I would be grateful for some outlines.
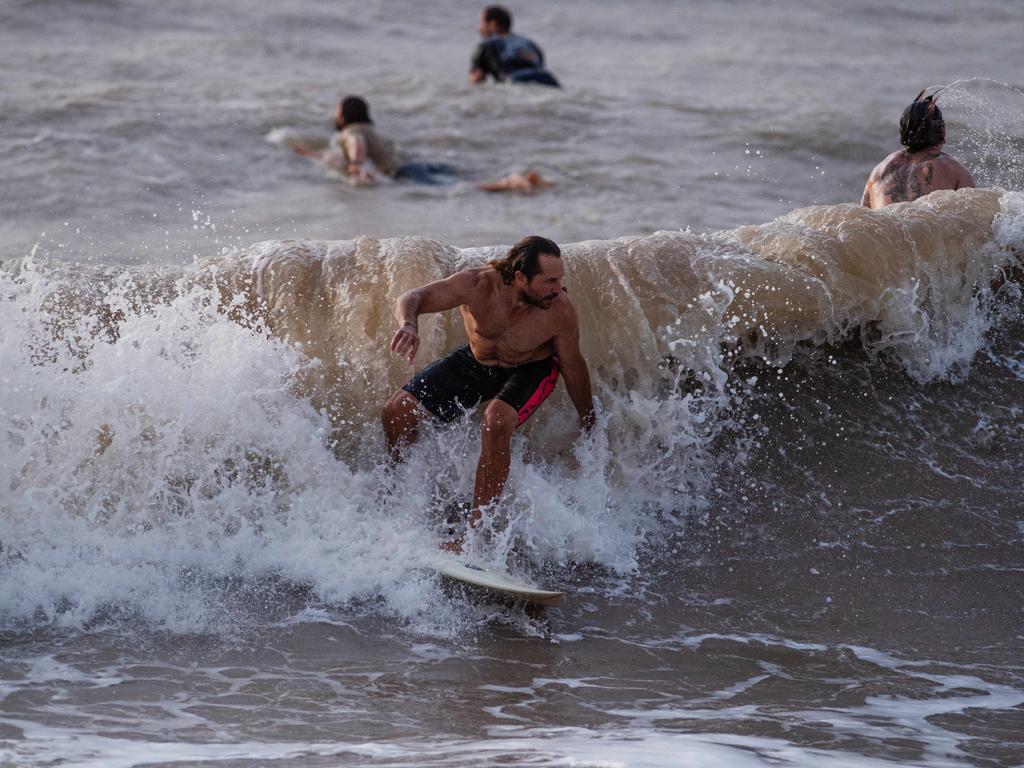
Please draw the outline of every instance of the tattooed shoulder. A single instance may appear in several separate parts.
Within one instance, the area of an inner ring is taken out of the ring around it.
[[[888,202],[902,202],[913,198],[909,197],[910,193],[910,164],[900,159],[893,159],[882,172],[881,177],[885,196]]]

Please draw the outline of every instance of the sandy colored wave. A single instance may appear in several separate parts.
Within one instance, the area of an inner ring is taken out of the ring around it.
[[[872,210],[850,204],[801,208],[767,224],[702,235],[678,231],[604,241],[587,241],[563,246],[569,291],[579,311],[583,351],[599,379],[614,389],[654,390],[681,367],[709,380],[722,378],[722,347],[783,362],[796,343],[838,341],[858,329],[877,350],[892,349],[912,373],[926,378],[944,371],[934,369],[940,346],[953,344],[978,307],[979,296],[1014,257],[1013,249],[997,247],[994,229],[1002,213],[1002,193],[991,190],[940,191],[918,201]],[[422,238],[360,239],[339,242],[271,241],[199,265],[202,272],[215,275],[226,300],[244,297],[247,310],[263,318],[271,332],[301,345],[307,354],[322,362],[321,379],[309,385],[359,409],[375,407],[410,376],[410,367],[387,351],[394,329],[393,306],[401,292],[502,254],[506,246],[464,250]],[[421,319],[422,346],[415,365],[419,368],[466,338],[455,310]]]

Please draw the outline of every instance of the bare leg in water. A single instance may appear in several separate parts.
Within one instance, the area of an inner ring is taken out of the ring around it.
[[[538,172],[530,170],[522,173],[516,172],[495,181],[485,182],[479,182],[475,184],[476,188],[488,192],[513,192],[523,194],[532,194],[542,189],[554,187],[555,183],[543,178]]]
[[[477,467],[472,508],[470,513],[469,524],[474,527],[479,525],[481,518],[481,510],[499,498],[503,491],[509,475],[510,467],[510,447],[512,435],[519,422],[518,414],[512,406],[500,400],[491,400],[484,410],[481,428],[481,452]],[[452,542],[447,548],[457,552],[461,551],[463,541],[459,539]]]
[[[493,181],[475,182],[474,187],[482,191],[491,192],[508,192],[531,195],[541,190],[553,188],[556,184],[542,177],[540,173],[532,170],[517,172]],[[344,157],[342,153],[328,149],[310,149],[297,145],[291,145],[292,150],[297,154],[317,160],[333,168],[341,170],[345,164]]]
[[[510,444],[513,433],[518,424],[518,414],[513,407],[500,400],[492,400],[487,405],[483,413],[481,440],[481,452],[477,469],[472,507],[469,518],[469,526],[477,527],[481,519],[481,510],[500,496],[508,479],[510,467]],[[388,451],[394,460],[400,460],[402,448],[416,440],[420,422],[429,416],[410,393],[403,390],[391,397],[383,410],[382,419]],[[464,540],[461,536],[443,544],[442,548],[457,554],[462,552]]]
[[[429,417],[416,398],[405,390],[399,390],[385,404],[382,414],[382,421],[386,444],[389,454],[393,460],[400,461],[403,448],[417,440],[419,423]]]

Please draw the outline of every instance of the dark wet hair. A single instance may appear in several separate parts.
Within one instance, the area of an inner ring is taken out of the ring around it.
[[[509,32],[512,25],[512,17],[509,11],[501,5],[490,5],[485,8],[483,12],[483,21],[496,23],[501,32]]]
[[[937,93],[925,96],[926,89],[920,92],[913,102],[904,109],[900,121],[900,142],[913,153],[929,147],[942,145],[945,141],[945,126],[942,114],[936,103]]]
[[[345,125],[364,123],[372,124],[373,122],[369,115],[369,108],[367,102],[359,96],[346,96],[340,103],[342,118]]]
[[[492,267],[499,271],[505,284],[510,285],[513,281],[517,272],[522,272],[528,280],[540,272],[539,258],[543,253],[560,258],[561,252],[558,246],[552,240],[536,235],[531,235],[521,239],[512,246],[504,259],[489,262]]]

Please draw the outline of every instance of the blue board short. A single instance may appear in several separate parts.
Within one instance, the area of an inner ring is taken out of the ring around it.
[[[415,161],[402,164],[396,169],[394,179],[429,185],[441,185],[455,183],[458,179],[458,171],[453,167],[443,163],[421,162]]]
[[[531,70],[526,72],[520,73],[513,71],[508,74],[508,78],[511,82],[518,83],[528,83],[544,85],[559,88],[560,84],[553,75],[544,70]]]

